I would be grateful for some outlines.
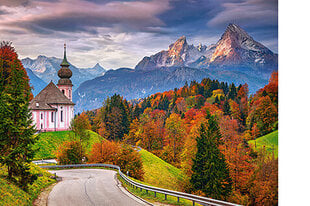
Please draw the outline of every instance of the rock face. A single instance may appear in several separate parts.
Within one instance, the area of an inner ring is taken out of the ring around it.
[[[36,59],[32,59],[28,58],[22,59],[22,63],[25,68],[31,70],[35,75],[41,79],[46,83],[48,83],[52,80],[54,83],[58,82],[59,78],[57,74],[60,68],[60,65],[62,61],[63,60],[58,58],[52,57],[48,57],[40,55]],[[78,68],[71,64],[70,63],[70,68],[73,74],[72,78],[71,78],[75,89],[83,82],[87,80],[89,80],[102,75],[107,71],[103,68],[98,64],[97,64],[92,68]],[[39,85],[36,85],[35,80],[33,85],[36,91]],[[30,79],[31,81],[31,77],[30,75]]]
[[[268,49],[268,48],[256,41],[237,25],[233,24],[229,24],[226,30],[219,41],[217,42],[215,50],[209,62],[209,66],[214,67],[225,67],[232,66],[233,69],[238,69],[238,66],[242,68],[247,67],[255,71],[267,72],[268,73],[277,70],[278,62],[278,56]]]
[[[204,55],[207,49],[207,47],[200,44],[196,47],[193,45],[188,45],[187,41],[185,36],[182,36],[174,43],[170,45],[167,51],[165,50],[155,54],[149,57],[145,57],[139,62],[135,68],[137,70],[151,70],[162,67],[171,67],[184,66],[188,66],[188,64],[196,60],[200,57]]]
[[[149,57],[145,57],[137,64],[136,69],[139,70],[151,70],[156,68],[165,67],[187,66],[197,68],[216,69],[218,70],[225,69],[241,71],[254,72],[270,73],[274,70],[277,70],[278,62],[278,55],[274,53],[262,44],[256,41],[241,28],[235,24],[229,24],[219,41],[214,45],[207,46],[200,44],[197,47],[193,45],[188,45],[185,36],[180,37],[176,42],[170,45],[168,51],[162,51]]]

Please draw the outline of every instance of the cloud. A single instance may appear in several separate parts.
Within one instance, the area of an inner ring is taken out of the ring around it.
[[[278,0],[246,0],[244,1],[238,1],[232,2],[226,3],[228,2],[222,4],[223,10],[215,15],[210,21],[206,24],[211,27],[222,27],[222,26],[232,22],[243,25],[248,27],[269,26],[278,26]]]
[[[28,30],[35,33],[46,34],[56,31],[77,32],[81,31],[96,34],[96,27],[104,27],[121,31],[134,31],[161,32],[160,27],[165,24],[156,16],[169,9],[169,1],[164,0],[150,1],[138,1],[122,2],[118,1],[110,2],[106,2],[102,4],[81,0],[67,0],[65,1],[48,2],[46,1],[32,1],[30,8],[17,7],[10,9],[12,14],[10,16],[4,24],[7,26],[17,26]]]
[[[162,50],[166,50],[170,44],[177,40],[180,36],[185,35],[189,43],[196,45],[200,42],[207,45],[216,43],[228,22],[234,20],[251,35],[257,40],[277,50],[277,0],[272,0],[0,0],[0,39],[12,41],[21,58],[28,57],[35,58],[39,55],[62,57],[64,40],[67,44],[69,61],[79,67],[90,67],[99,62],[105,68],[133,67],[145,56],[149,56]]]

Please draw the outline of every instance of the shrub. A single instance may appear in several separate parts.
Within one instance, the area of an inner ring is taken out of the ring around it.
[[[126,173],[128,171],[131,177],[133,177],[140,180],[143,180],[143,176],[144,174],[142,160],[140,154],[136,151],[130,146],[125,144],[121,144],[111,141],[105,141],[103,142],[94,144],[91,152],[89,157],[89,161],[93,163],[103,163],[112,164],[120,166],[122,171]]]
[[[66,141],[59,147],[57,152],[56,154],[59,164],[77,164],[82,163],[82,160],[85,155],[85,152],[80,141]]]

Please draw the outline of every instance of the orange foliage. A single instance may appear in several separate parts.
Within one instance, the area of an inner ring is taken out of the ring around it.
[[[89,157],[89,161],[92,162],[100,163],[115,164],[117,163],[117,154],[119,153],[120,149],[119,145],[115,142],[111,141],[104,141],[100,143],[94,143],[91,153]]]
[[[238,133],[238,122],[233,119],[229,119],[229,116],[224,116],[220,121],[220,128],[222,136],[222,139],[224,143],[221,147],[221,151],[222,150],[229,168],[231,178],[232,178],[235,197],[234,198],[239,200],[236,202],[240,202],[243,200],[248,200],[247,196],[240,195],[247,190],[247,185],[252,175],[254,170],[254,166],[251,162],[251,157],[249,156],[250,152],[250,148],[244,145],[242,137]]]
[[[143,176],[144,174],[142,161],[141,157],[138,152],[134,150],[131,146],[125,144],[121,145],[115,142],[111,141],[102,141],[104,142],[94,144],[91,153],[89,157],[89,161],[93,163],[101,163],[112,164],[120,166],[123,172],[127,172],[128,171],[130,176],[140,180],[143,180]]]

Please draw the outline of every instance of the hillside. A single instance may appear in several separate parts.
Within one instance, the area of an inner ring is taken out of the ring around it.
[[[54,179],[50,179],[51,174],[44,170],[32,164],[30,171],[33,174],[41,174],[38,178],[29,188],[29,192],[26,192],[21,189],[13,183],[6,179],[7,172],[3,166],[0,166],[0,205],[16,205],[21,206],[32,205],[33,200],[38,196],[42,189],[55,182],[55,180]]]
[[[254,150],[254,151],[258,151],[258,150],[263,148],[264,146],[266,150],[271,156],[273,151],[274,151],[275,158],[279,157],[278,156],[278,130],[275,131],[270,133],[264,136],[260,137],[255,140],[250,140],[249,143]]]
[[[184,180],[185,176],[181,170],[175,167],[161,159],[155,155],[143,149],[140,152],[143,163],[144,173],[145,171],[144,178],[144,182],[153,186],[169,189],[174,190],[181,190],[180,181],[184,182]]]
[[[47,132],[39,134],[40,136],[38,142],[34,145],[34,149],[38,149],[38,151],[37,151],[34,159],[44,159],[55,158],[55,152],[60,144],[61,144],[65,141],[67,141],[77,139],[72,131],[58,131],[54,132]],[[96,133],[92,131],[89,130],[90,136],[89,144],[87,146],[86,152],[90,151],[93,144],[93,143],[101,141],[100,140],[100,136]]]

